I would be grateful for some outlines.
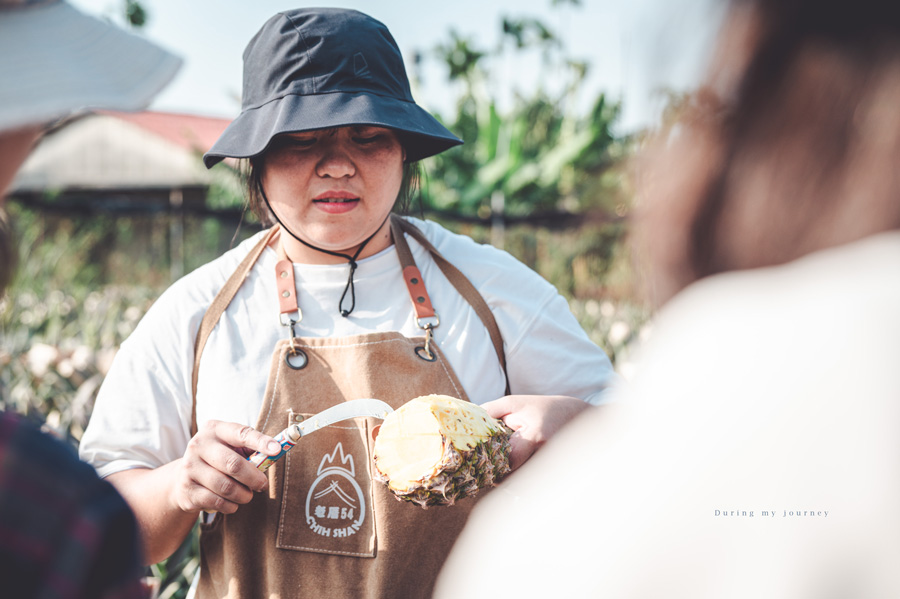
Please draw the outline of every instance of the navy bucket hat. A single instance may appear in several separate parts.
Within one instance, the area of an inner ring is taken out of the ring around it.
[[[414,102],[399,47],[384,24],[358,11],[332,8],[305,8],[280,13],[268,20],[248,44],[244,56],[242,111],[203,157],[208,169],[225,158],[250,158],[262,154],[275,136],[281,134],[354,125],[369,125],[385,127],[396,131],[406,152],[406,162],[412,162],[441,152],[463,142]]]

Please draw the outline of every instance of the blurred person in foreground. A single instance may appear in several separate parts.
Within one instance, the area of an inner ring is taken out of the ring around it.
[[[148,593],[140,581],[143,571],[136,522],[126,503],[109,483],[101,480],[90,465],[79,461],[73,449],[43,432],[20,415],[0,411],[0,594],[5,597],[112,598],[146,597]],[[7,189],[44,129],[54,121],[81,109],[96,108],[132,110],[143,108],[174,75],[181,61],[146,41],[79,12],[64,2],[0,0],[0,219],[0,295],[11,281],[16,259],[8,220],[2,209]]]
[[[706,86],[694,97],[679,121],[646,156],[636,240],[649,268],[650,296],[663,305],[625,400],[582,416],[478,507],[438,579],[437,597],[896,597],[900,596],[900,451],[900,89],[900,7],[892,0],[736,0],[732,2]]]

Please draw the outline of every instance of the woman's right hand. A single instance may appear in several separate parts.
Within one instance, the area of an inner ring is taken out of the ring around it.
[[[265,491],[268,487],[268,477],[247,460],[247,456],[257,451],[270,455],[277,455],[282,449],[278,442],[248,426],[235,423],[212,420],[207,422],[189,442],[183,458],[177,462],[172,500],[181,511],[195,514],[201,510],[212,512],[234,513],[240,505],[248,503],[256,492]]]
[[[138,521],[144,543],[144,554],[148,564],[156,563],[168,557],[177,549],[194,525],[201,510],[232,513],[251,500],[255,491],[265,491],[268,486],[268,477],[245,458],[253,452],[260,451],[268,455],[277,455],[281,450],[280,443],[248,426],[232,422],[210,421],[190,440],[183,457],[154,469],[136,468],[112,474],[106,479],[115,486],[131,507]]]

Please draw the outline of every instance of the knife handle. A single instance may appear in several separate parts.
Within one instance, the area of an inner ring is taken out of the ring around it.
[[[281,445],[281,451],[277,454],[273,456],[257,451],[246,459],[252,463],[260,470],[264,472],[276,461],[278,460],[294,446],[301,436],[297,425],[293,424],[273,438]]]

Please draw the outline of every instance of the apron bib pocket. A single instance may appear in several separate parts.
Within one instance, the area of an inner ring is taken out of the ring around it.
[[[334,424],[304,437],[285,457],[282,483],[280,491],[281,501],[276,547],[282,549],[359,557],[374,557],[376,548],[374,511],[372,498],[371,463],[369,424],[363,417]]]

